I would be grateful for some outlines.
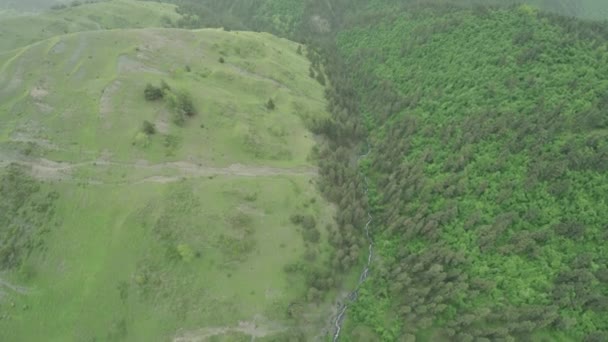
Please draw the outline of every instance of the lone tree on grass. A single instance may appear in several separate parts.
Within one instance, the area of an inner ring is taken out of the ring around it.
[[[275,108],[275,104],[273,100],[271,99],[269,99],[266,105],[266,108],[269,110],[274,110]]]

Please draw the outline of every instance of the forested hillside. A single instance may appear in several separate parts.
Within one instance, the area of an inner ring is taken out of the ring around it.
[[[608,26],[539,12],[538,7],[569,16],[603,18],[601,2],[540,1],[506,8],[475,6],[475,1],[404,2],[381,0],[349,2],[308,2],[304,9],[287,15],[301,20],[290,34],[318,46],[321,55],[310,55],[314,66],[322,62],[332,86],[328,93],[333,120],[318,129],[331,139],[321,155],[322,190],[339,206],[339,229],[331,237],[338,252],[334,267],[347,271],[367,254],[363,252],[367,202],[363,196],[365,183],[356,165],[368,175],[370,190],[368,199],[374,218],[375,252],[371,279],[364,283],[348,316],[342,337],[346,340],[453,340],[460,341],[513,339],[520,340],[605,341],[608,337],[608,248],[604,245],[608,237],[608,184],[608,116],[604,110],[608,104]],[[273,31],[278,27],[248,20],[223,6],[219,12],[240,18],[240,25]],[[358,165],[352,161],[363,149],[369,139],[372,153]]]
[[[506,0],[170,0],[171,5],[127,0],[115,0],[57,9],[39,16],[2,19],[0,27],[0,158],[0,271],[0,339],[172,340],[359,341],[608,341],[608,23],[586,19],[608,19],[608,4],[599,0]],[[215,30],[191,30],[205,27],[223,27]],[[244,31],[264,31],[283,37]]]
[[[369,171],[376,187],[373,199],[377,216],[378,271],[352,312],[353,321],[372,327],[386,341],[405,334],[423,336],[431,340],[486,338],[528,338],[605,340],[608,327],[607,226],[608,117],[605,112],[608,96],[605,26],[589,26],[561,18],[547,17],[525,6],[511,10],[450,12],[439,16],[432,11],[397,16],[341,33],[337,39],[340,50],[349,63],[369,72],[370,78],[351,78],[359,94],[371,94],[365,89],[380,88],[362,101],[360,106],[373,122],[372,137],[374,152]],[[398,314],[399,319],[386,321],[388,311]]]

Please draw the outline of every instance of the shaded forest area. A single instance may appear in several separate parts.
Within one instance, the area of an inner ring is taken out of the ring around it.
[[[338,207],[338,228],[329,236],[337,253],[326,271],[311,275],[308,284],[316,298],[335,283],[330,269],[346,273],[365,257],[363,229],[368,208],[374,212],[374,236],[377,252],[370,280],[366,282],[349,314],[344,339],[396,341],[430,340],[473,341],[545,340],[608,341],[608,227],[608,51],[608,25],[544,13],[524,4],[507,7],[470,6],[474,1],[447,1],[345,0],[297,2],[304,5],[291,7],[288,1],[183,1],[178,1],[186,19],[176,25],[187,27],[208,26],[269,31],[306,43],[314,74],[327,74],[327,94],[332,120],[313,123],[311,129],[327,138],[317,151],[321,175],[320,188]],[[372,144],[371,160],[359,166],[356,160],[367,140]],[[369,196],[365,196],[361,170],[371,179]],[[560,2],[560,13],[567,12],[569,2]]]
[[[371,85],[380,91],[362,100],[361,107],[373,121],[372,138],[375,146],[370,173],[376,184],[375,212],[382,224],[377,229],[380,255],[378,271],[367,286],[367,297],[355,305],[353,316],[389,341],[405,334],[424,336],[431,340],[515,339],[553,340],[559,337],[576,340],[606,341],[607,307],[608,221],[606,197],[608,190],[608,117],[605,112],[608,98],[605,27],[539,14],[527,6],[507,10],[451,12],[441,15],[411,13],[340,33],[337,45],[350,63],[376,77],[355,78],[357,93],[364,95]],[[386,323],[386,311],[397,313],[400,319]]]

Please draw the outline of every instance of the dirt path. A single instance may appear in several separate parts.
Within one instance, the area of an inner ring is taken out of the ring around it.
[[[79,38],[77,47],[75,47],[71,55],[68,60],[68,62],[66,68],[66,72],[69,72],[76,67],[81,58],[83,53],[87,47],[88,42],[86,40],[84,35],[80,35]]]
[[[259,325],[254,322],[246,322],[240,321],[237,327],[212,327],[200,329],[196,331],[185,333],[181,336],[173,338],[173,342],[200,342],[209,340],[212,337],[229,333],[241,333],[250,336],[252,341],[259,338],[282,332],[287,328],[274,327]]]
[[[119,91],[122,84],[120,80],[114,80],[102,90],[102,94],[99,101],[99,116],[101,120],[105,123],[103,124],[104,128],[111,128],[111,124],[106,120],[109,114],[111,114],[113,109],[113,105],[110,99]]]
[[[5,281],[1,278],[0,279],[0,290],[4,289],[8,289],[19,294],[24,295],[28,294],[30,290],[24,287],[13,285]]]
[[[271,83],[278,88],[289,89],[287,90],[294,91],[288,87],[284,84],[272,78],[255,73],[247,70],[241,67],[234,64],[229,64],[232,69],[238,74],[249,77],[250,78]]]
[[[251,166],[239,164],[234,164],[227,167],[219,167],[207,166],[183,161],[152,164],[144,160],[129,163],[117,162],[105,160],[99,160],[76,163],[57,162],[46,159],[30,159],[26,160],[0,160],[0,167],[5,167],[12,163],[30,167],[33,176],[42,180],[73,180],[72,172],[83,167],[100,167],[116,166],[130,168],[137,170],[148,170],[155,174],[139,179],[120,183],[138,184],[150,182],[155,183],[166,183],[175,182],[185,178],[196,178],[214,176],[264,177],[285,175],[292,176],[317,176],[317,169],[313,167],[285,168],[262,166]],[[95,184],[105,184],[106,182],[89,178],[88,182]],[[169,172],[175,173],[167,175],[158,173]]]

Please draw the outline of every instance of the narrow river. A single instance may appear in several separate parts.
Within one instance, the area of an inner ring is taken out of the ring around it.
[[[333,342],[337,342],[339,340],[345,315],[350,305],[358,299],[358,294],[360,286],[365,282],[369,275],[373,255],[374,245],[370,230],[370,226],[373,220],[373,218],[370,211],[367,212],[368,220],[364,228],[368,244],[368,256],[367,261],[360,275],[356,288],[347,295],[345,303],[339,304],[338,313],[334,320],[334,325],[335,329],[333,337]],[[359,157],[358,162],[362,159],[367,157],[371,150],[369,143],[367,147],[367,152]],[[369,188],[367,176],[364,175],[365,189],[365,194],[367,197]]]

